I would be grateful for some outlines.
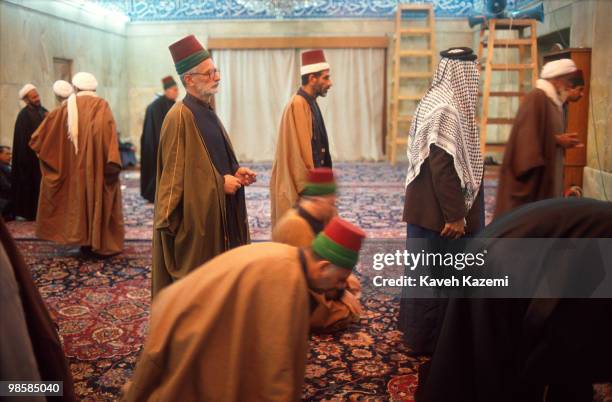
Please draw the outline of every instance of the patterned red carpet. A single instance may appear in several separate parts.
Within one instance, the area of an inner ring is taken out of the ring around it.
[[[116,400],[125,381],[130,378],[146,333],[150,302],[151,224],[153,208],[139,197],[137,172],[125,172],[123,176],[127,236],[126,249],[121,255],[102,260],[84,258],[75,247],[60,246],[34,239],[33,223],[12,221],[9,226],[30,266],[35,280],[60,331],[76,384],[76,391],[82,401],[109,401]],[[417,379],[416,370],[421,361],[410,356],[397,327],[398,299],[366,288],[362,296],[365,314],[361,322],[341,333],[312,337],[304,391],[304,400],[412,401]],[[391,167],[385,164],[339,164],[337,168],[340,187],[340,215],[366,228],[369,238],[362,253],[361,261],[371,261],[371,255],[382,247],[389,249],[401,248],[404,243],[405,227],[400,221],[403,204],[403,188],[404,166]],[[259,174],[259,182],[247,190],[247,201],[253,238],[257,240],[269,239],[269,204],[267,187],[270,165],[260,164],[252,166]],[[489,176],[486,182],[487,211],[491,210],[496,180]]]

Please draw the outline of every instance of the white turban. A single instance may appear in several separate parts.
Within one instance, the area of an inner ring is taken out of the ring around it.
[[[29,83],[28,83],[21,88],[19,92],[19,98],[22,99],[32,90],[35,90],[36,88],[33,84]]]
[[[97,87],[98,83],[94,75],[90,73],[84,72],[80,72],[75,74],[72,79],[72,83],[77,89],[87,91],[95,91]]]
[[[573,73],[577,70],[577,68],[573,60],[569,59],[561,59],[549,62],[544,65],[541,72],[541,79],[550,79]]]
[[[71,84],[66,81],[62,80],[57,80],[53,85],[53,90],[56,95],[62,98],[68,98],[73,92],[73,88]]]
[[[68,117],[67,121],[68,127],[68,133],[70,141],[75,145],[75,153],[78,153],[79,148],[78,133],[79,128],[78,125],[78,107],[76,97],[78,96],[85,95],[96,96],[95,92],[90,92],[96,90],[98,84],[96,78],[91,73],[83,72],[79,72],[73,76],[72,83],[77,90],[82,91],[77,94],[72,92],[67,101],[67,107]]]

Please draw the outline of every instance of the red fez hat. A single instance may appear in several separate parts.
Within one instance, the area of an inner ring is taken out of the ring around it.
[[[189,35],[170,45],[169,49],[173,58],[177,72],[180,75],[191,69],[210,57],[209,52],[203,48],[194,35]]]
[[[333,194],[336,192],[336,185],[332,168],[314,168],[309,170],[307,178],[307,182],[301,195],[313,196],[317,196]]]
[[[312,241],[312,248],[315,253],[335,265],[343,268],[352,269],[357,263],[360,249],[362,245],[362,241],[366,236],[365,232],[356,226],[338,217],[334,217],[321,233]]]
[[[177,85],[173,77],[171,76],[167,76],[162,79],[163,88],[164,90]]]
[[[309,170],[308,175],[307,181],[314,183],[325,183],[334,182],[334,176],[332,168],[314,168]]]
[[[322,49],[312,50],[303,52],[301,56],[302,62],[300,74],[303,75],[314,73],[321,71],[330,69],[329,65],[326,60]]]

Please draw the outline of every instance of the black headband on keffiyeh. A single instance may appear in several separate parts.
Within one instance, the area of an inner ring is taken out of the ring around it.
[[[478,193],[482,181],[484,169],[483,159],[480,147],[479,130],[475,120],[475,114],[478,98],[480,70],[472,50],[468,48],[451,48],[440,53],[442,57],[437,67],[431,86],[417,107],[414,119],[410,128],[407,153],[408,165],[406,187],[419,175],[421,166],[429,155],[431,145],[434,144],[443,149],[453,157],[455,170],[460,180],[467,209],[471,208]]]
[[[474,61],[477,59],[477,55],[473,51],[471,48],[463,47],[454,47],[456,48],[451,48],[440,52],[440,56],[443,58],[447,58],[457,60],[470,61]]]

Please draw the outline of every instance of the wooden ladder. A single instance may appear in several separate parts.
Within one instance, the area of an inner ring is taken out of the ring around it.
[[[490,19],[481,27],[478,54],[478,59],[483,65],[485,71],[484,84],[482,94],[482,110],[480,124],[481,150],[484,156],[486,151],[503,153],[505,146],[505,142],[487,142],[487,126],[492,125],[512,125],[515,118],[505,117],[489,117],[489,102],[491,97],[518,97],[519,101],[527,93],[525,82],[526,76],[531,77],[531,85],[530,89],[534,88],[538,77],[538,66],[536,20],[532,19]],[[493,72],[506,72],[513,71],[518,72],[518,87],[516,91],[491,91],[491,81]],[[497,63],[495,48],[517,49],[519,53],[519,63]],[[518,38],[498,38],[495,33],[500,30],[511,31],[518,31]],[[483,51],[487,49],[486,60],[483,64]],[[527,27],[529,30],[529,36],[525,36]],[[484,36],[487,29],[489,32],[488,37]]]
[[[435,52],[435,22],[434,11],[431,4],[398,4],[396,14],[394,61],[392,79],[393,86],[392,90],[391,113],[390,129],[387,138],[387,158],[393,166],[396,161],[398,146],[407,144],[407,135],[399,135],[400,123],[410,123],[413,115],[401,114],[401,102],[418,102],[424,94],[420,93],[408,93],[404,89],[410,88],[411,84],[416,80],[420,81],[427,80],[431,82],[436,57]],[[402,70],[402,61],[410,58],[429,58],[428,69],[423,71]],[[403,37],[425,36],[428,40],[428,47],[423,49],[403,49],[402,44]],[[426,26],[405,27],[401,24],[409,18],[403,18],[403,14],[421,14],[428,21]],[[405,82],[403,86],[401,81]]]

